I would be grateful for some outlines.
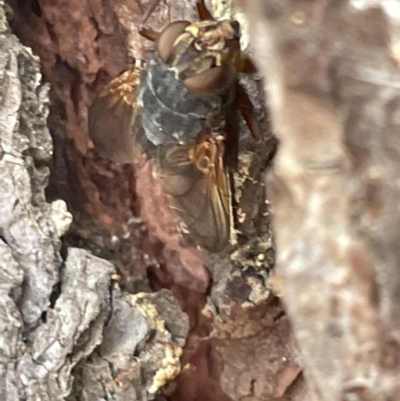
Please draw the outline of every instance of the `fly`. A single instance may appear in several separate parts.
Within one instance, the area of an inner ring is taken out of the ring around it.
[[[204,1],[199,0],[197,6],[201,20],[196,22],[178,21],[168,24],[160,34],[143,26],[139,32],[145,37],[156,42],[156,51],[145,67],[138,64],[134,68],[124,72],[109,83],[94,101],[89,111],[89,133],[99,153],[118,163],[137,162],[143,155],[155,159],[163,189],[172,199],[173,206],[197,244],[211,252],[219,252],[229,244],[231,207],[229,171],[237,167],[239,130],[237,110],[240,110],[254,137],[261,142],[261,137],[253,113],[252,104],[237,79],[237,73],[252,71],[252,64],[242,56],[240,49],[240,27],[238,22],[233,20],[215,21],[205,6]]]

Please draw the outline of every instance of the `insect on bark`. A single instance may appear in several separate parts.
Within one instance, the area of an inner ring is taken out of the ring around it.
[[[253,71],[253,65],[240,53],[240,27],[238,22],[233,20],[215,21],[205,6],[204,1],[197,1],[200,18],[198,22],[178,21],[168,24],[160,34],[143,26],[139,32],[145,37],[156,42],[156,51],[143,70],[138,67],[125,71],[106,86],[95,100],[89,110],[89,133],[99,153],[117,163],[127,163],[138,161],[143,154],[155,159],[163,189],[172,199],[174,208],[198,245],[212,252],[222,251],[229,242],[231,205],[229,171],[237,166],[239,128],[237,110],[241,111],[253,135],[259,141],[261,137],[254,117],[251,103],[237,79],[237,72]],[[155,0],[143,19],[145,20],[157,4]]]

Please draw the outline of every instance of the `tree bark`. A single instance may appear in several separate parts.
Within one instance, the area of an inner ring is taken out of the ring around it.
[[[5,17],[5,4],[0,0],[0,155],[0,278],[1,329],[0,334],[0,399],[6,401],[29,400],[93,400],[153,399],[158,389],[179,373],[181,366],[179,360],[188,330],[188,319],[170,292],[166,290],[153,294],[128,295],[112,283],[113,265],[92,255],[86,250],[70,247],[61,253],[61,237],[71,224],[72,216],[66,209],[65,202],[58,200],[48,203],[44,193],[49,177],[49,170],[45,165],[52,155],[52,142],[46,122],[49,110],[48,84],[42,84],[38,58],[11,33]]]
[[[327,401],[350,400],[396,400],[399,393],[399,293],[400,284],[398,239],[400,233],[399,194],[399,119],[400,83],[398,43],[399,24],[397,2],[361,2],[340,0],[300,1],[251,0],[242,2],[251,27],[251,37],[257,64],[265,79],[274,131],[280,140],[280,148],[274,163],[274,172],[268,183],[273,208],[277,251],[277,269],[283,294],[283,299],[292,322],[300,349],[307,379],[317,399]]]
[[[149,2],[126,0],[10,0],[7,6],[0,0],[0,273],[1,328],[0,335],[0,400],[143,400],[168,397],[173,401],[218,400],[325,400],[394,400],[398,398],[399,352],[398,197],[398,142],[399,74],[398,17],[387,3],[337,0],[241,0],[246,19],[230,7],[230,2],[207,1],[211,11],[222,18],[239,18],[243,28],[243,46],[253,57],[265,81],[267,107],[259,74],[241,75],[267,139],[272,134],[268,119],[281,143],[269,179],[264,181],[266,155],[254,145],[242,120],[239,169],[232,178],[239,231],[230,249],[215,256],[181,244],[182,233],[149,163],[144,167],[114,164],[98,156],[87,134],[87,109],[104,85],[138,59],[149,59],[154,46],[138,35],[139,21]],[[173,19],[197,20],[195,1],[163,1],[148,22],[157,31]],[[265,185],[271,200],[276,239],[271,234],[271,210],[265,198]],[[278,275],[271,280],[275,262],[274,242],[277,247]],[[286,313],[274,293],[281,287]]]

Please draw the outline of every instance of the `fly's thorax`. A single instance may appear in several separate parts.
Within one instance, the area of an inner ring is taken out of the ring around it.
[[[156,55],[148,64],[142,76],[138,93],[138,103],[142,110],[142,121],[145,132],[149,140],[156,146],[172,143],[184,144],[193,143],[201,132],[211,129],[216,120],[223,120],[225,116],[225,110],[232,101],[233,84],[220,93],[210,96],[200,96],[196,95],[186,88],[180,80],[176,79],[175,75],[165,63]]]

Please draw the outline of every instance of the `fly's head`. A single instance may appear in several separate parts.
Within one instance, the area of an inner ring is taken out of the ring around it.
[[[167,63],[176,74],[178,79],[184,80],[192,76],[215,67],[226,65],[235,64],[240,54],[240,48],[239,44],[240,36],[240,30],[238,22],[225,20],[226,21],[202,21],[193,23],[187,26],[185,30],[176,40],[167,61]]]
[[[236,66],[240,59],[240,27],[238,22],[233,20],[215,21],[208,20],[192,23],[185,21],[177,21],[167,26],[161,34],[157,43],[157,50],[161,58],[170,68],[174,72],[177,79],[182,81],[189,90],[200,96],[212,95],[222,91],[233,82],[236,75]]]

